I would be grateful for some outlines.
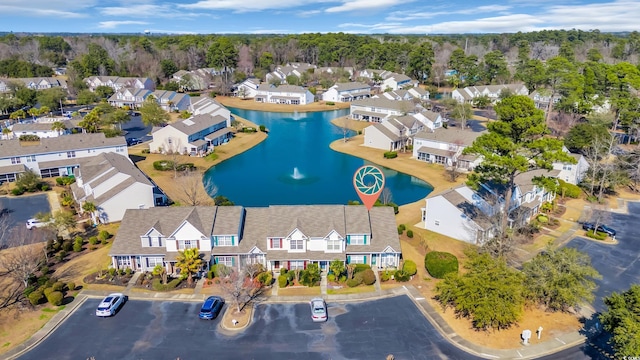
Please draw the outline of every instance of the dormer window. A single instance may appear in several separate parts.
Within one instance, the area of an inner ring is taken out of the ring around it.
[[[301,240],[290,240],[290,250],[303,250],[304,248],[304,240],[300,239]]]

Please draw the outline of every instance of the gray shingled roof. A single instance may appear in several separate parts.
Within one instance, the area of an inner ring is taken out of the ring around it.
[[[191,135],[199,132],[221,122],[226,122],[225,118],[219,115],[213,116],[209,114],[199,114],[192,117],[188,119],[178,121],[167,125],[174,128],[179,131],[187,135]]]
[[[457,188],[453,188],[440,194],[440,195],[454,206],[483,229],[485,230],[489,229],[493,226],[491,221],[478,207],[471,203],[458,192]]]
[[[533,190],[534,186],[533,179],[536,177],[557,177],[561,170],[553,170],[538,169],[519,174],[515,177],[514,182],[520,189],[523,194]]]
[[[369,127],[372,127],[376,129],[380,132],[391,141],[396,141],[400,140],[400,136],[397,135],[383,125],[379,123],[374,123]],[[366,132],[366,128],[365,128],[365,134]]]
[[[4,140],[0,140],[0,158],[30,155],[35,155],[68,151],[75,151],[117,146],[126,146],[126,141],[124,137],[120,137],[106,138],[103,133],[75,134],[49,138],[41,138],[39,144],[35,145],[22,145],[18,139]]]
[[[354,106],[374,107],[388,109],[394,109],[392,110],[411,112],[415,108],[415,104],[410,101],[398,101],[385,98],[366,98],[368,99],[357,100],[351,103],[353,107]]]
[[[349,82],[345,83],[337,83],[333,86],[335,87],[337,91],[347,91],[361,89],[369,89],[369,91],[371,87],[367,84],[364,84],[359,82]]]
[[[446,143],[454,143],[458,141],[462,142],[462,146],[470,146],[476,138],[484,134],[486,132],[475,132],[469,129],[460,129],[436,128],[433,132],[429,131],[422,131],[416,134],[414,138],[419,139],[426,139]]]

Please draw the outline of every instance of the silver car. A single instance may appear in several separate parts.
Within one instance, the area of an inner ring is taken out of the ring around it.
[[[326,302],[321,298],[315,298],[310,301],[311,317],[314,322],[323,322],[327,321],[327,309]]]
[[[113,316],[119,308],[123,305],[126,300],[125,294],[119,293],[112,293],[103,299],[96,310],[96,316],[101,317],[106,317]]]

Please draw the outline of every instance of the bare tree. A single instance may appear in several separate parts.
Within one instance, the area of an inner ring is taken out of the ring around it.
[[[240,313],[246,306],[253,302],[259,301],[263,295],[264,287],[257,279],[253,279],[246,275],[246,269],[241,271],[233,271],[227,278],[222,280],[220,284],[226,299],[230,299],[231,304],[236,308],[236,313]]]
[[[254,263],[256,264],[248,264],[244,269],[244,270],[246,274],[249,278],[254,279],[260,273],[264,272],[266,270],[265,269],[263,265],[259,263]]]
[[[596,137],[593,141],[590,147],[585,150],[585,157],[589,164],[589,168],[587,174],[588,189],[591,196],[595,196],[598,201],[600,201],[606,187],[612,180],[615,170],[615,164],[611,160],[612,152],[615,146],[615,137],[610,136],[606,137]]]
[[[209,195],[208,191],[212,194],[217,193],[217,188],[207,180],[207,184],[203,183],[203,178],[198,172],[186,170],[179,174],[182,174],[177,178],[177,182],[180,186],[181,190],[179,197],[180,201],[189,206],[193,206],[212,205],[213,203],[212,197]]]
[[[445,166],[447,172],[449,176],[451,182],[455,182],[459,176],[462,171],[461,166],[461,161],[459,161],[460,154],[463,148],[463,144],[462,140],[458,139],[449,145],[449,147],[447,150],[447,157],[450,159],[451,163],[449,166]]]
[[[587,207],[582,211],[581,218],[582,222],[590,222],[594,224],[594,229],[598,229],[599,226],[608,223],[612,222],[612,215],[610,211],[604,205],[600,204],[595,204],[595,205]]]
[[[339,125],[343,133],[343,142],[347,142],[349,138],[349,132],[351,131],[350,126],[352,120],[349,119],[349,116],[344,116],[338,120],[340,125]]]

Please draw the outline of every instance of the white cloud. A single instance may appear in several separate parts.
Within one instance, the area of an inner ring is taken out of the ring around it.
[[[124,20],[126,21],[103,21],[98,23],[98,27],[102,29],[112,29],[125,25],[146,25],[150,23],[142,21]]]
[[[146,18],[152,17],[159,18],[183,18],[201,16],[202,14],[192,12],[186,13],[176,9],[173,5],[167,4],[159,5],[144,3],[140,4],[136,4],[124,6],[110,7],[105,7],[99,8],[100,13],[106,16],[123,17]]]
[[[87,15],[82,13],[76,12],[66,11],[54,9],[38,8],[25,8],[16,6],[6,5],[0,5],[0,12],[4,15],[24,15],[25,12],[28,12],[30,17],[48,17],[71,18],[80,18],[87,17]]]
[[[213,10],[231,10],[237,13],[248,12],[252,12],[266,10],[290,10],[304,6],[307,6],[315,3],[338,2],[338,0],[307,0],[302,2],[294,0],[246,0],[242,1],[232,0],[202,0],[195,3],[187,4],[179,4],[178,7],[190,9]]]
[[[344,0],[343,4],[338,6],[327,8],[325,11],[329,13],[344,12],[363,10],[367,11],[380,9],[392,7],[398,5],[403,5],[413,1],[411,0]]]
[[[429,11],[423,12],[417,11],[400,11],[391,13],[387,18],[387,20],[396,21],[406,21],[426,19],[439,18],[455,15],[466,15],[491,13],[493,14],[507,11],[512,7],[504,5],[487,5],[489,6],[470,7],[448,11],[449,10],[433,11]]]

